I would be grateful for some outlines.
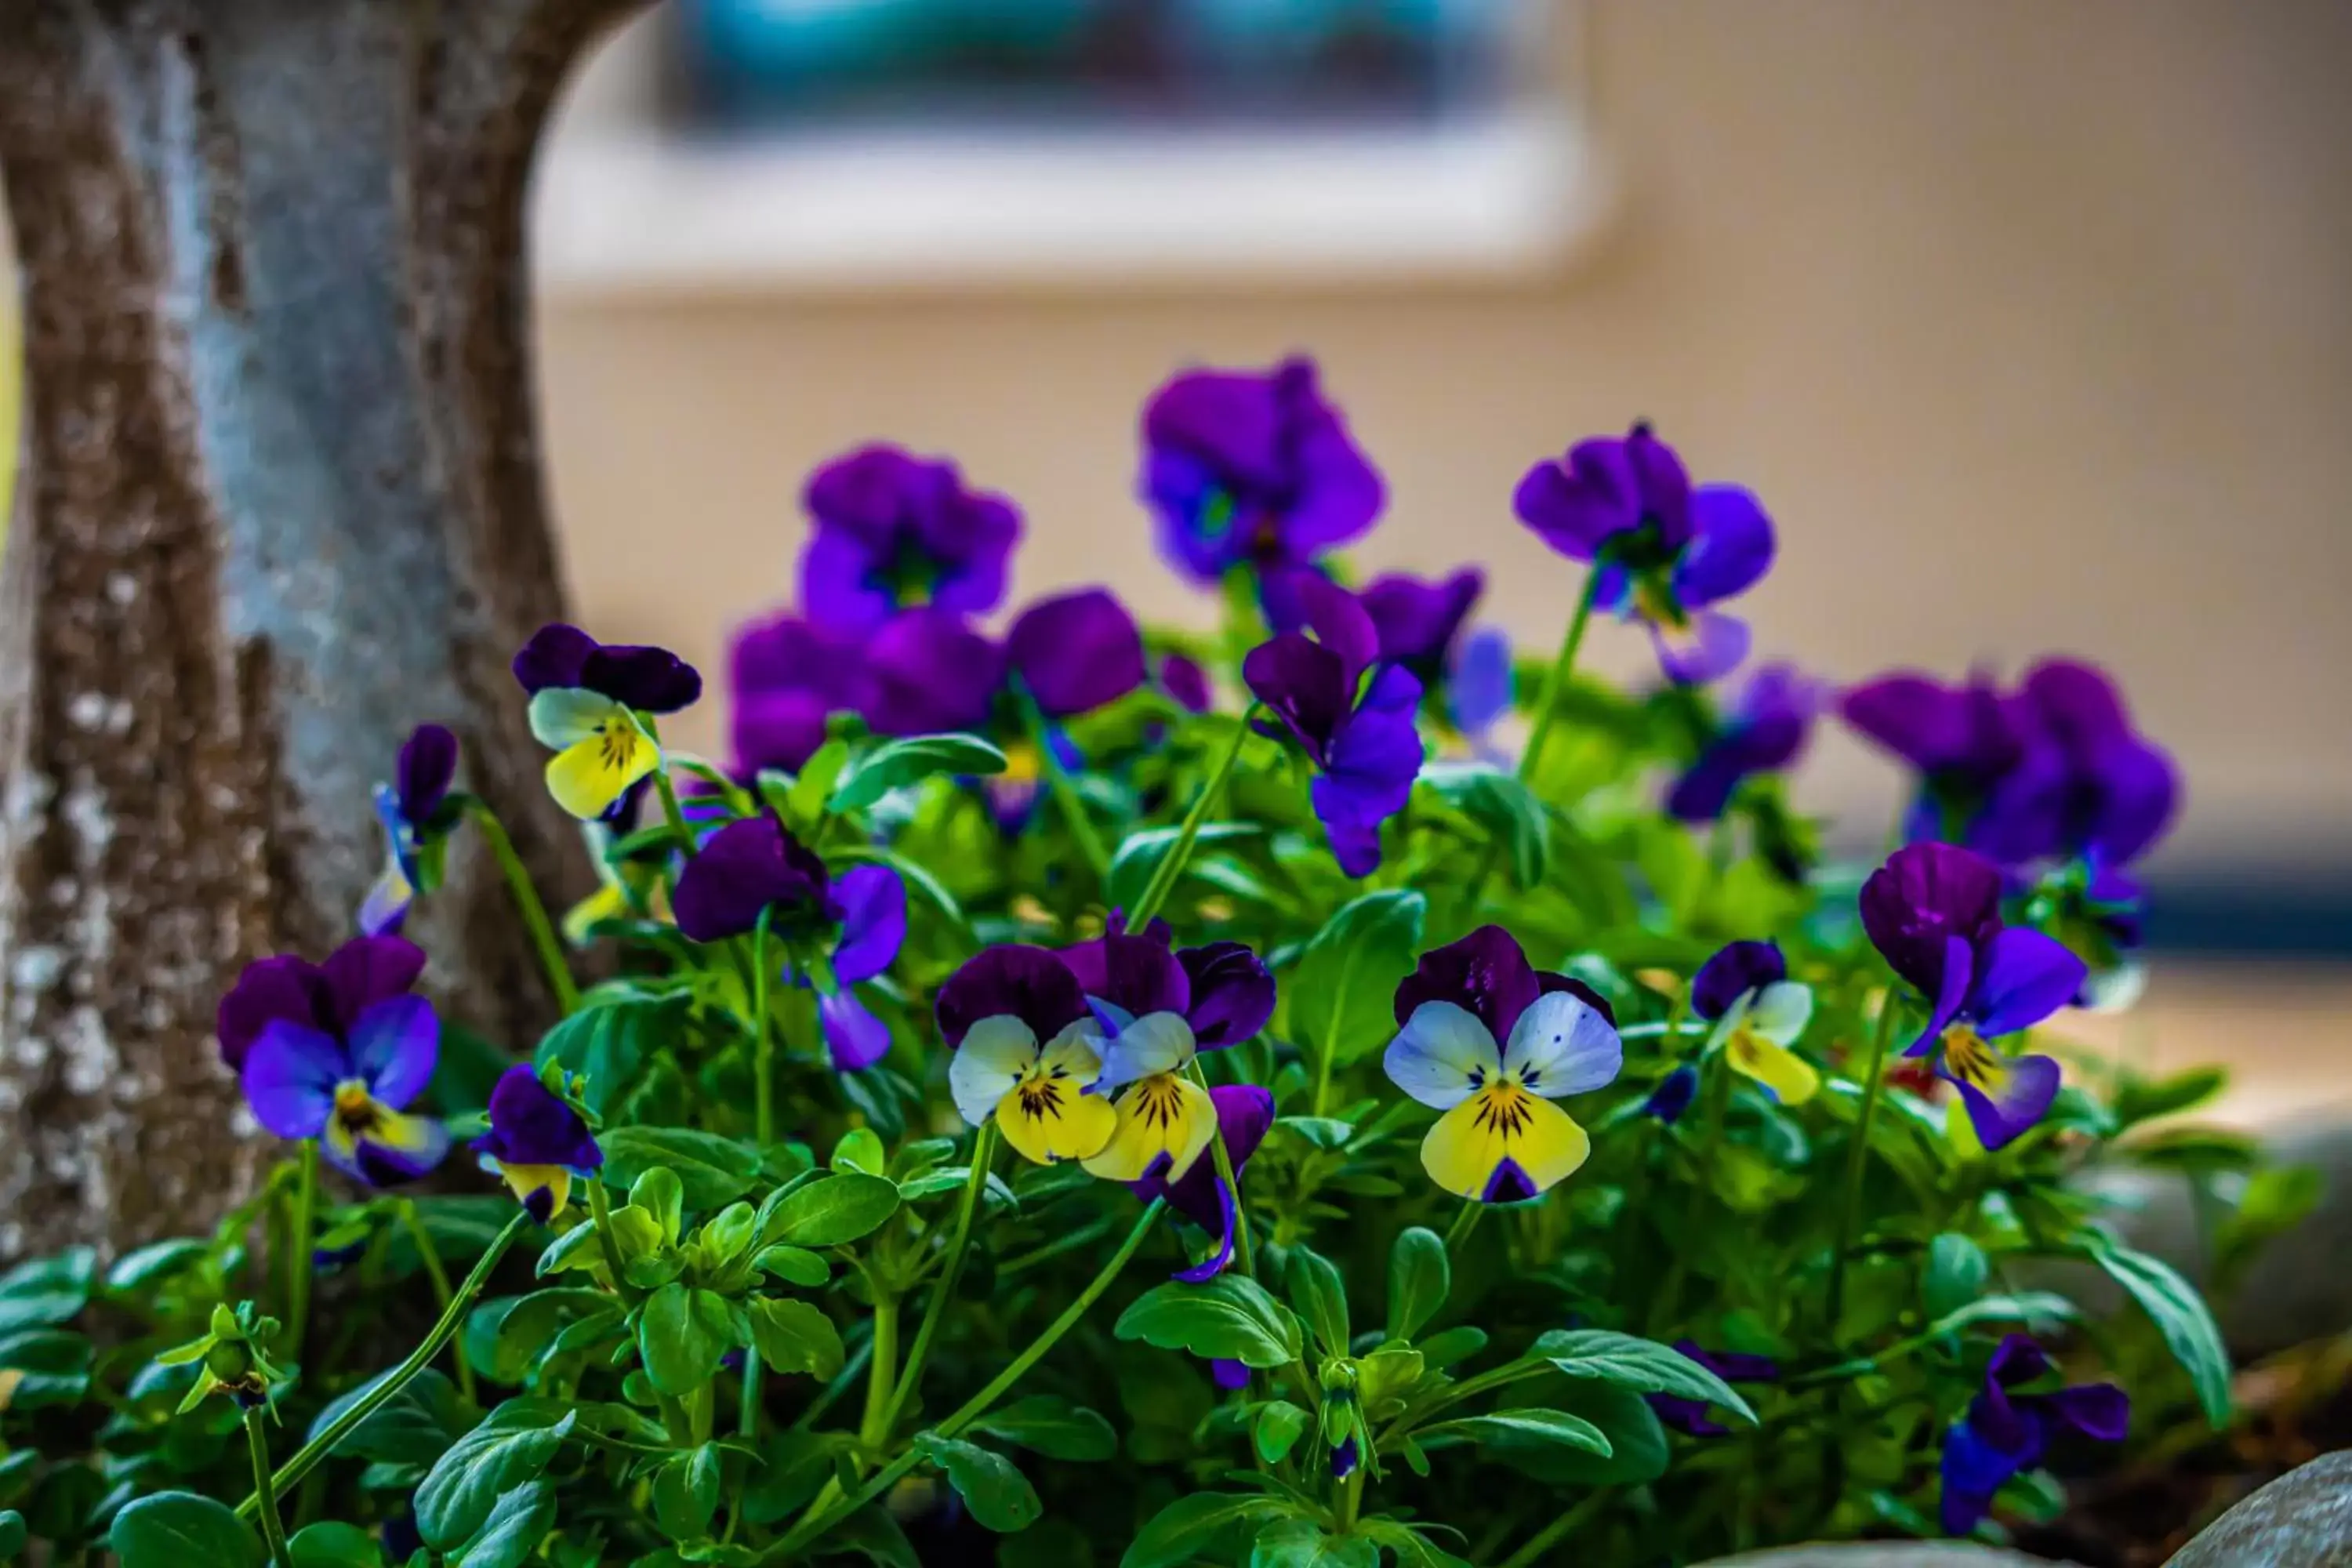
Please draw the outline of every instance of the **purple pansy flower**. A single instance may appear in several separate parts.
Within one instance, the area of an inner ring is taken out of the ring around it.
[[[742,627],[734,637],[730,656],[732,694],[730,730],[736,777],[749,781],[765,768],[797,773],[826,740],[829,715],[858,706],[857,673],[863,655],[859,640],[826,630],[799,616],[784,615]]]
[[[1200,664],[1184,655],[1171,653],[1163,658],[1160,666],[1160,684],[1172,700],[1189,711],[1196,714],[1209,711],[1213,705],[1213,695],[1208,675]]]
[[[1513,498],[1517,516],[1557,552],[1573,560],[1595,563],[1594,605],[1649,626],[1665,674],[1678,682],[1704,682],[1727,673],[1745,659],[1751,637],[1745,623],[1707,608],[1751,588],[1769,571],[1775,551],[1774,528],[1758,500],[1745,489],[1727,485],[1693,486],[1676,452],[1639,422],[1623,439],[1599,437],[1580,442],[1561,458],[1537,463],[1521,480]]]
[[[2084,1384],[2030,1394],[2014,1391],[2053,1377],[2056,1369],[2031,1338],[2014,1333],[2003,1339],[1991,1356],[1982,1390],[1947,1436],[1941,1460],[1941,1522],[1948,1534],[1969,1535],[1990,1511],[1996,1493],[2015,1475],[2039,1465],[2054,1436],[2071,1430],[2105,1443],[2122,1440],[2127,1430],[2130,1406],[2126,1393],[2112,1384]]]
[[[662,762],[646,716],[671,713],[691,705],[701,694],[701,677],[693,668],[659,647],[604,646],[577,627],[552,623],[537,632],[513,659],[513,673],[530,698],[530,722],[535,738],[557,753],[547,765],[546,779],[551,794],[569,814],[583,820],[625,820],[642,785]]]
[[[1498,627],[1486,626],[1458,641],[1449,664],[1446,691],[1447,717],[1477,758],[1491,763],[1500,762],[1500,752],[1491,735],[1495,726],[1515,710],[1516,699],[1512,647],[1507,634]]]
[[[1986,676],[1978,673],[1963,685],[1948,685],[1930,676],[1901,670],[1848,689],[1840,701],[1847,725],[1909,764],[1919,775],[1919,792],[1905,827],[1906,838],[1972,843],[1974,828],[1998,783],[2015,768],[2024,754],[2025,738],[2016,716]]]
[[[903,608],[929,605],[956,617],[982,614],[995,607],[1003,595],[1009,557],[1022,530],[1019,513],[1004,497],[967,489],[951,461],[919,458],[894,447],[877,445],[856,450],[817,469],[805,487],[803,503],[814,525],[802,561],[803,602],[812,621],[838,632],[859,633],[877,627]]]
[[[984,729],[1006,670],[1003,650],[982,633],[946,611],[926,608],[904,612],[882,626],[866,647],[860,707],[868,724],[877,734],[903,736]]]
[[[1148,677],[1141,636],[1130,614],[1113,595],[1101,588],[1088,588],[1039,601],[1021,613],[1007,634],[1006,661],[1048,718],[1067,718],[1097,709],[1142,686]]]
[[[1026,829],[1045,795],[1047,756],[1066,772],[1076,773],[1085,765],[1084,755],[1064,728],[1049,722],[1045,729],[1043,748],[1025,736],[1013,738],[1002,747],[1007,763],[1004,770],[975,781],[1001,833],[1014,838]]]
[[[1211,1160],[1201,1160],[1172,1184],[1158,1173],[1149,1173],[1131,1187],[1146,1202],[1164,1197],[1171,1208],[1202,1230],[1219,1237],[1219,1246],[1210,1257],[1173,1275],[1174,1279],[1198,1284],[1220,1275],[1233,1261],[1239,1219],[1237,1196],[1227,1185]],[[1223,1140],[1237,1181],[1274,1121],[1275,1102],[1269,1090],[1253,1084],[1219,1085],[1209,1091],[1216,1111],[1219,1136]]]
[[[1484,574],[1476,568],[1462,568],[1441,581],[1427,581],[1403,574],[1383,574],[1360,591],[1360,602],[1375,626],[1380,659],[1405,666],[1427,687],[1435,684],[1451,666],[1461,631],[1484,587]]]
[[[1102,938],[1060,949],[1057,955],[1077,980],[1085,995],[1132,1018],[1163,1011],[1182,1017],[1201,1050],[1220,1049],[1247,1042],[1264,1029],[1276,1005],[1276,984],[1261,959],[1246,945],[1230,941],[1173,950],[1171,930],[1165,921],[1155,919],[1139,933],[1128,931],[1123,912],[1114,910]]]
[[[1692,765],[1675,781],[1666,802],[1668,813],[1684,821],[1712,821],[1721,816],[1739,785],[1753,775],[1785,769],[1801,756],[1826,690],[1824,684],[1802,676],[1787,664],[1772,664],[1756,669],[1727,716]]]
[[[881,974],[895,961],[907,931],[905,888],[895,871],[880,866],[856,866],[837,878],[772,815],[764,812],[718,829],[679,872],[672,901],[678,930],[694,942],[716,942],[752,933],[766,913],[771,931],[782,940],[799,984],[814,984],[806,970],[812,950],[824,951],[835,984],[819,996],[819,1014],[835,1065],[843,1071],[863,1070],[887,1055],[890,1042],[887,1027],[860,1001],[855,987]]]
[[[1228,1392],[1245,1390],[1250,1385],[1251,1370],[1245,1362],[1226,1358],[1215,1358],[1212,1364],[1213,1378],[1218,1387]]]
[[[489,1130],[471,1144],[484,1169],[501,1176],[528,1212],[544,1225],[565,1209],[573,1179],[589,1179],[604,1163],[604,1155],[583,1117],[572,1105],[549,1089],[529,1065],[518,1064],[508,1068],[494,1085],[488,1106]]]
[[[1283,632],[1246,655],[1244,677],[1254,694],[1276,714],[1318,767],[1309,797],[1341,868],[1352,878],[1368,875],[1380,865],[1381,824],[1405,807],[1425,754],[1413,718],[1422,692],[1420,682],[1402,666],[1381,665],[1366,683],[1363,678],[1378,658],[1378,634],[1360,603],[1344,590],[1317,577],[1301,590],[1318,641],[1297,632]]]
[[[1987,1042],[2038,1025],[2072,1001],[2086,976],[2084,962],[2053,938],[2027,928],[2004,926],[2000,916],[2001,876],[1990,861],[1958,847],[1923,842],[1899,849],[1866,880],[1860,893],[1860,915],[1870,939],[1897,974],[1916,987],[1931,1007],[1928,1022],[1905,1055],[1932,1058],[1937,1074],[1958,1087],[1979,1140],[1987,1149],[2000,1149],[2042,1119],[2057,1093],[2062,1074],[2056,1061],[2042,1056],[2008,1058]]]
[[[2105,672],[2077,661],[2046,660],[2029,670],[2009,707],[2027,742],[2022,758],[1993,788],[1982,825],[1970,841],[2003,865],[2095,854],[2105,866],[2126,868],[2155,842],[2169,824],[2179,796],[2178,774],[2168,756],[2135,731],[2117,689]]]
[[[217,1028],[224,1060],[237,1072],[256,1120],[278,1137],[318,1141],[328,1163],[362,1183],[376,1186],[416,1179],[436,1168],[447,1151],[447,1131],[433,1119],[403,1114],[433,1078],[440,1029],[433,1006],[411,991],[425,963],[422,950],[396,936],[354,938],[318,966],[288,955],[250,963],[218,1007]]]
[[[1686,1112],[1696,1095],[1699,1080],[1698,1071],[1694,1065],[1686,1062],[1676,1066],[1658,1083],[1643,1102],[1643,1112],[1672,1126]]]
[[[1385,490],[1380,475],[1352,440],[1338,410],[1322,397],[1312,361],[1292,357],[1266,373],[1202,370],[1181,374],[1163,385],[1146,406],[1142,425],[1145,457],[1139,491],[1154,515],[1161,553],[1198,584],[1215,584],[1234,566],[1246,564],[1264,572],[1303,565],[1368,531],[1382,508]]]
[[[1689,1339],[1675,1342],[1673,1350],[1729,1383],[1770,1383],[1779,1380],[1779,1363],[1769,1358],[1734,1352],[1709,1352]],[[1713,1419],[1706,1401],[1665,1394],[1650,1394],[1644,1397],[1664,1424],[1694,1437],[1727,1436],[1728,1428]]]
[[[1360,1458],[1360,1451],[1357,1436],[1352,1428],[1342,1442],[1330,1451],[1329,1469],[1333,1479],[1345,1479],[1357,1468]]]
[[[1102,1034],[1079,983],[1061,955],[1034,946],[1008,944],[984,949],[952,974],[935,998],[935,1016],[943,1039],[954,1053],[950,1065],[950,1089],[960,1114],[974,1128],[993,1123],[1022,1156],[1041,1164],[1095,1156],[1107,1145],[1118,1118],[1108,1099],[1092,1092],[1102,1073]]]
[[[415,896],[438,882],[439,848],[450,825],[442,813],[455,775],[459,746],[454,732],[436,724],[418,725],[400,749],[394,784],[377,785],[373,801],[387,840],[387,866],[364,899],[356,921],[362,936],[397,933]]]

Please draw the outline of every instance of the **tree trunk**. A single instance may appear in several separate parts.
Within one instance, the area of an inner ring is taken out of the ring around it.
[[[17,506],[0,570],[0,1258],[79,1240],[121,1247],[208,1222],[252,1179],[254,1131],[212,1040],[215,1001],[244,961],[274,951],[320,956],[343,938],[383,854],[369,796],[413,723],[447,722],[466,743],[460,778],[500,811],[542,886],[578,888],[577,839],[546,803],[508,658],[562,602],[539,466],[530,371],[523,202],[532,153],[565,68],[631,0],[0,0],[0,162],[24,279],[26,420]],[[549,994],[487,855],[468,844],[411,927],[434,958],[428,982],[453,1015],[509,1048],[527,1048],[549,1016]]]

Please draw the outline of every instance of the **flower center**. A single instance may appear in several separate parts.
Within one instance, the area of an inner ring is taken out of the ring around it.
[[[634,721],[625,713],[614,713],[603,720],[597,726],[600,765],[606,771],[619,773],[628,769],[641,737]]]
[[[1532,1106],[1535,1097],[1527,1091],[1517,1074],[1504,1072],[1476,1092],[1475,1125],[1481,1130],[1508,1140],[1525,1131],[1532,1121]]]
[[[1965,1024],[1954,1024],[1947,1028],[1943,1037],[1944,1060],[1947,1068],[1956,1078],[1978,1087],[2000,1078],[2001,1070],[2001,1058],[1971,1026]]]
[[[1015,1088],[1020,1111],[1027,1119],[1037,1121],[1050,1117],[1060,1120],[1066,1101],[1072,1094],[1068,1068],[1059,1065],[1048,1067],[1042,1062],[1033,1062],[1024,1072]]]
[[[1181,1081],[1174,1073],[1161,1073],[1139,1080],[1134,1088],[1130,1103],[1134,1112],[1147,1126],[1164,1131],[1174,1126],[1181,1117],[1183,1107]]]
[[[338,1122],[355,1136],[372,1131],[378,1125],[383,1110],[374,1100],[366,1083],[354,1079],[339,1083],[334,1093],[334,1114]]]

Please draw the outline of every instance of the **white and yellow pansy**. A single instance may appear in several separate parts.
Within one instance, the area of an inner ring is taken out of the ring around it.
[[[1044,1043],[1021,1017],[1007,1015],[983,1018],[971,1026],[950,1061],[950,1090],[961,1115],[975,1128],[993,1121],[1006,1140],[1024,1158],[1040,1164],[1094,1156],[1112,1139],[1118,1116],[1109,1101],[1092,1092],[1102,1072],[1100,1028],[1091,1017],[1076,1020]]]

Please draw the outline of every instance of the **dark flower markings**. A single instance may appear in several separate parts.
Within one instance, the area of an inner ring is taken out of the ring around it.
[[[1045,1077],[1022,1083],[1018,1089],[1022,1115],[1033,1121],[1040,1121],[1049,1116],[1058,1121],[1063,1117],[1064,1080],[1069,1076],[1066,1068],[1055,1066]]]
[[[1141,1084],[1137,1090],[1135,1107],[1137,1113],[1151,1124],[1163,1129],[1173,1126],[1184,1106],[1180,1081],[1170,1074]]]
[[[1516,1083],[1505,1079],[1498,1081],[1482,1099],[1476,1116],[1478,1125],[1507,1139],[1522,1133],[1531,1122],[1530,1096]]]

